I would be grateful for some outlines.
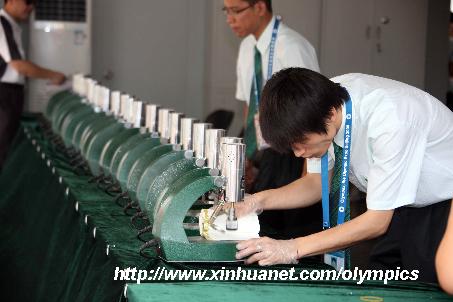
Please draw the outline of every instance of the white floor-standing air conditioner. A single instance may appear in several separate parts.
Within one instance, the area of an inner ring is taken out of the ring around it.
[[[39,0],[30,19],[28,58],[37,64],[51,69],[60,71],[67,75],[71,75],[76,73],[89,74],[91,70],[91,0]],[[48,81],[44,80],[29,79],[27,87],[27,95],[26,110],[32,112],[41,112],[45,109],[49,97],[59,89],[48,84]]]

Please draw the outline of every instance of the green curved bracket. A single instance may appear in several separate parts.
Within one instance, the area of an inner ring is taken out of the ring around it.
[[[82,138],[80,146],[82,155],[86,158],[87,150],[90,143],[95,136],[97,134],[107,128],[113,125],[118,124],[116,120],[112,117],[103,115],[105,116],[98,116],[98,119],[91,124],[87,126],[87,127],[82,135]]]
[[[94,135],[88,145],[85,157],[88,162],[91,171],[93,175],[97,176],[101,174],[100,164],[100,159],[102,151],[108,140],[109,140],[114,136],[126,130],[123,125],[119,123],[114,123],[109,126],[94,134]]]
[[[54,109],[58,103],[63,102],[65,98],[72,96],[73,94],[72,92],[68,90],[64,90],[53,95],[49,100],[45,110],[44,115],[49,121],[53,118],[51,118]]]
[[[55,133],[60,134],[60,128],[62,119],[68,114],[69,114],[74,107],[80,106],[80,101],[79,97],[78,97],[74,95],[68,97],[63,101],[59,102],[55,107],[53,111],[53,113],[51,117],[52,129]]]
[[[94,113],[93,115],[89,115],[84,119],[82,120],[76,125],[72,139],[72,145],[79,151],[81,147],[82,137],[84,133],[86,128],[97,120],[99,119],[100,114],[98,113]]]
[[[133,201],[138,201],[136,193],[139,182],[142,175],[146,169],[151,164],[162,155],[167,153],[173,151],[173,146],[169,144],[161,145],[154,148],[146,152],[134,163],[128,176],[127,185],[127,190],[129,193],[129,195]]]
[[[203,176],[195,178],[191,177],[188,174],[183,177],[173,184],[172,188],[162,202],[154,221],[153,228],[153,236],[159,240],[163,255],[166,260],[172,262],[188,262],[192,261],[201,262],[229,262],[238,261],[235,259],[236,247],[236,242],[232,241],[208,241],[199,237],[187,237],[186,232],[183,227],[183,222],[187,212],[197,200],[201,196],[217,187],[214,185],[215,177],[209,176]]]
[[[85,119],[90,115],[91,115],[95,114],[91,107],[89,106],[85,106],[67,117],[66,118],[63,123],[61,129],[61,135],[65,144],[68,148],[72,146],[72,140],[74,133],[76,127],[78,123]]]
[[[103,169],[105,175],[110,175],[110,168],[113,156],[118,147],[126,141],[131,137],[139,133],[139,129],[135,128],[130,128],[123,131],[114,136],[109,140],[108,140],[103,149],[101,154],[100,161],[99,160],[100,165]]]
[[[151,223],[153,223],[154,219],[154,216],[157,212],[158,207],[159,209],[158,203],[159,197],[161,193],[168,190],[176,180],[180,178],[184,175],[193,170],[198,168],[196,165],[194,157],[189,159],[184,158],[180,160],[171,164],[163,171],[154,180],[148,188],[148,190],[145,202],[144,209],[149,214],[148,216]]]
[[[142,141],[135,147],[125,153],[120,161],[117,171],[116,178],[119,182],[123,191],[127,191],[127,183],[128,177],[130,173],[134,163],[146,152],[160,145],[160,138],[154,138],[148,137]]]
[[[150,187],[156,178],[164,172],[168,167],[170,165],[180,160],[185,158],[185,151],[172,151],[161,156],[146,168],[140,179],[137,189],[136,194],[141,210],[147,212],[146,203],[146,198]]]
[[[139,134],[134,135],[128,139],[116,149],[111,162],[110,170],[112,175],[116,177],[120,163],[122,158],[126,152],[132,149],[136,146],[146,138],[150,136],[150,134],[148,133],[137,133]]]

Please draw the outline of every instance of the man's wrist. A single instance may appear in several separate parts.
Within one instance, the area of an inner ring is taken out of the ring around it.
[[[307,245],[305,241],[305,237],[298,237],[300,238],[293,239],[295,244],[295,249],[296,259],[298,260],[306,256],[307,254],[306,247]]]
[[[265,190],[267,191],[262,191],[254,194],[255,199],[254,201],[256,204],[256,208],[260,210],[259,212],[260,212],[264,211],[267,207],[266,203],[267,197],[269,194],[269,190]]]

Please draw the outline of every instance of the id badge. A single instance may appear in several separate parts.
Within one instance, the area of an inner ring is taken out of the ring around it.
[[[341,269],[345,270],[345,252],[343,251],[335,251],[337,252],[333,252],[324,254],[324,263],[333,267],[335,270],[340,271]]]
[[[256,135],[257,150],[263,150],[271,147],[270,146],[270,145],[266,143],[262,136],[262,134],[259,122],[259,115],[257,112],[254,117],[254,123]]]

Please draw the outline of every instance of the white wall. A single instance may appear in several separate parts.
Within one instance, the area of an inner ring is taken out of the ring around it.
[[[110,87],[132,93],[146,101],[152,101],[177,110],[198,118],[203,118],[211,111],[221,108],[236,111],[236,117],[230,135],[237,135],[242,125],[242,104],[234,99],[236,79],[235,66],[240,40],[230,30],[221,11],[223,0],[94,0],[93,15],[93,72],[95,77],[99,79],[110,69],[115,74],[112,80],[103,80]],[[448,0],[430,1],[425,83],[428,91],[441,99],[446,89],[446,63],[444,64],[446,53],[447,30],[445,24],[449,9],[444,7]],[[321,58],[321,28],[323,0],[274,0],[274,12],[283,16],[285,22],[291,27],[302,34],[313,44]],[[355,23],[353,18],[342,22]],[[321,68],[326,65],[321,61]]]
[[[174,0],[159,1],[155,0],[94,0],[93,5],[93,76],[108,86],[134,95],[145,101],[151,101],[187,114],[189,116],[200,118],[204,115],[204,65],[206,50],[206,26],[207,3],[211,0],[192,0],[188,1]],[[113,75],[112,79],[108,80],[103,76],[110,71]]]

